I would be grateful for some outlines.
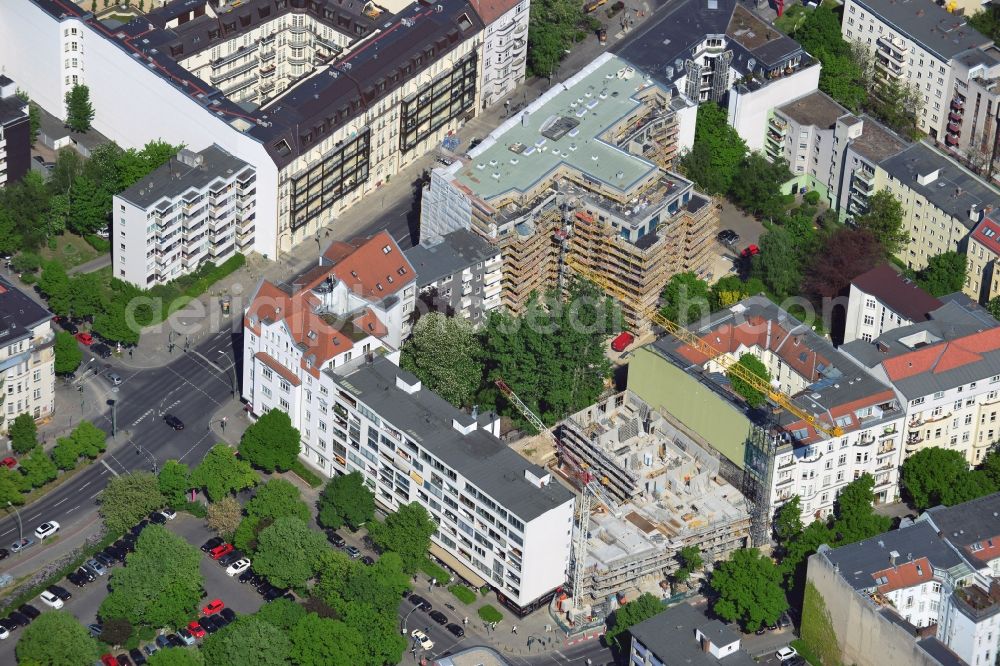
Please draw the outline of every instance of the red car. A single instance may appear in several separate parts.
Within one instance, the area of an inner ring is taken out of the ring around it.
[[[616,352],[623,352],[628,346],[634,342],[634,336],[630,333],[626,331],[619,334],[611,343],[611,348]]]
[[[17,460],[12,457],[6,457],[0,460],[0,464],[10,469],[12,469],[18,465]]]
[[[741,257],[748,258],[756,255],[760,253],[759,247],[755,244],[751,244],[741,252]]]
[[[221,545],[214,548],[209,552],[210,556],[213,560],[218,560],[222,557],[228,554],[234,550],[234,545],[227,543]]]
[[[205,629],[201,627],[197,620],[192,620],[187,626],[188,631],[197,639],[202,639],[206,634]]]
[[[222,610],[225,606],[221,599],[214,599],[205,606],[202,610],[203,614],[207,616],[215,614]]]
[[[115,656],[109,653],[101,656],[100,660],[103,666],[119,666],[119,663]]]
[[[78,332],[75,336],[78,341],[84,345],[89,346],[94,343],[94,339],[91,333],[87,332]]]

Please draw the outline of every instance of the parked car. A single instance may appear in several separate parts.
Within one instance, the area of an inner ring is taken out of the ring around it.
[[[91,346],[95,342],[94,338],[92,334],[88,332],[78,332],[74,337],[82,344],[87,346]]]
[[[210,634],[215,633],[218,629],[211,617],[206,616],[199,618],[198,623],[202,628],[206,632]]]
[[[161,525],[166,523],[167,519],[162,513],[155,511],[149,515],[148,520],[153,524]]]
[[[0,548],[0,560],[2,560],[8,558],[11,554],[9,550],[5,548]]]
[[[622,352],[630,345],[634,342],[635,338],[632,334],[626,331],[622,331],[619,335],[615,337],[611,344],[612,350],[616,352]]]
[[[209,602],[202,610],[203,615],[212,615],[222,610],[225,606],[224,602],[220,601],[222,600],[217,598]]]
[[[130,529],[130,533],[133,537],[137,538],[145,528],[149,525],[149,521],[144,519]]]
[[[16,554],[35,545],[35,540],[29,537],[25,537],[11,544],[10,549],[10,553]]]
[[[202,551],[207,553],[211,551],[217,547],[225,543],[223,538],[217,536],[211,538],[202,545],[201,548]]]
[[[107,344],[101,343],[96,343],[91,346],[91,351],[98,356],[103,359],[110,358],[113,354],[112,350]]]
[[[221,557],[220,557],[218,561],[221,566],[227,566],[243,558],[244,554],[239,549],[233,549],[232,551]]]
[[[102,565],[106,568],[110,568],[115,564],[116,560],[111,555],[104,551],[102,551],[95,554],[93,559]]]
[[[424,632],[418,629],[414,629],[411,633],[411,637],[419,643],[424,650],[432,650],[435,644]]]
[[[105,653],[100,658],[101,663],[104,666],[121,666],[116,658],[116,657],[109,653]]]
[[[15,468],[18,464],[16,459],[12,457],[8,456],[0,460],[0,464],[10,469]]]
[[[264,600],[268,602],[274,600],[283,596],[288,593],[288,590],[272,586],[264,595]]]
[[[448,624],[446,628],[450,633],[459,638],[464,637],[465,633],[464,629],[462,626],[452,623],[453,624]]]
[[[75,336],[79,331],[78,325],[67,319],[61,318],[58,323],[62,330],[71,334]]]
[[[414,594],[409,597],[410,602],[414,605],[418,607],[425,612],[431,612],[433,609],[432,605],[425,599],[423,597]]]
[[[717,240],[724,245],[731,246],[740,240],[740,235],[731,229],[726,229],[721,231],[717,235]]]
[[[798,654],[795,648],[790,646],[786,646],[779,649],[775,652],[775,657],[781,662],[785,662],[785,661],[797,656]]]
[[[239,575],[238,579],[240,583],[245,584],[250,583],[254,588],[260,583],[260,579],[257,575],[252,569],[253,568],[249,568]]]
[[[446,615],[440,611],[434,610],[429,613],[430,618],[437,623],[442,626],[448,624],[448,619]]]
[[[67,576],[68,581],[76,586],[81,588],[90,582],[89,578],[85,576],[78,571],[73,571],[75,572],[70,572]]]
[[[217,560],[230,553],[234,550],[234,546],[228,543],[223,543],[209,551],[209,555],[213,560]]]
[[[176,511],[169,507],[167,507],[158,512],[162,515],[168,520],[173,520],[177,517]]]
[[[87,582],[93,582],[98,577],[96,573],[88,569],[83,564],[77,571],[80,575],[86,578]]]
[[[231,577],[238,575],[250,568],[252,562],[247,558],[243,557],[229,564],[226,570],[226,574]]]
[[[116,372],[109,372],[107,376],[110,383],[114,386],[120,386],[124,381],[120,374]]]
[[[125,548],[114,545],[110,545],[104,550],[117,561],[124,564],[125,563],[128,552]]]
[[[237,614],[233,609],[229,607],[225,607],[219,612],[219,616],[223,618],[228,624],[236,620]]]
[[[41,615],[41,611],[36,607],[26,603],[20,606],[17,610],[31,620],[35,619]]]
[[[69,600],[73,596],[70,592],[64,588],[56,585],[52,585],[47,588],[47,591],[53,594],[64,602]]]
[[[61,599],[53,593],[45,589],[39,596],[40,600],[45,604],[55,609],[59,609],[63,607],[64,603],[62,599]]]
[[[134,648],[129,651],[129,654],[133,662],[137,666],[144,666],[147,662],[146,657],[139,648]]]
[[[182,627],[177,630],[177,635],[182,642],[185,646],[189,646],[195,644],[195,638],[191,631],[186,628]]]
[[[348,554],[351,559],[358,559],[361,555],[361,551],[357,548],[351,545],[350,545],[345,548],[345,552]]]
[[[177,417],[169,413],[164,415],[164,422],[169,426],[175,430],[179,431],[184,429],[184,425],[182,421]]]
[[[206,632],[204,628],[200,625],[198,620],[192,620],[187,626],[188,631],[197,639],[204,638]]]
[[[155,642],[156,646],[160,649],[164,649],[171,646],[169,640],[166,635],[161,634],[156,637]]]
[[[185,647],[185,644],[176,633],[172,633],[167,635],[168,644],[172,647]]]
[[[760,253],[759,247],[755,244],[751,244],[741,252],[740,256],[744,258],[749,258],[756,255]]]
[[[116,659],[121,666],[134,666],[126,653],[121,654],[117,655]]]
[[[369,566],[373,565],[375,563],[375,559],[370,556],[365,556],[360,559],[362,563]]]
[[[344,538],[334,531],[331,530],[327,532],[328,538],[332,545],[338,548],[343,548],[346,544]]]
[[[117,541],[112,545],[117,549],[119,549],[127,553],[134,552],[135,548],[135,539],[126,539],[124,538]]]
[[[10,629],[5,625],[3,621],[0,621],[0,640],[5,640],[10,637]]]
[[[150,656],[159,650],[154,644],[148,644],[142,647],[142,651],[148,656]]]
[[[96,559],[89,559],[84,565],[84,567],[93,573],[98,576],[102,576],[106,575],[107,571],[106,567],[102,563]]]
[[[19,611],[12,611],[7,618],[8,622],[12,623],[18,627],[27,627],[30,623],[30,619]]]

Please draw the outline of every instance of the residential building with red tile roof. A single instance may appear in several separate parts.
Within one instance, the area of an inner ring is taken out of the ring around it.
[[[951,507],[936,506],[915,519],[904,518],[899,528],[837,549],[824,545],[808,560],[807,583],[824,604],[824,618],[806,612],[801,631],[811,633],[822,623],[832,632],[843,662],[867,666],[887,663],[969,665],[994,663],[1000,643],[1000,538],[1000,494],[994,494]]]
[[[966,269],[966,278],[963,290],[970,297],[984,304],[1000,295],[1000,270],[997,265],[1000,258],[1000,216],[997,211],[988,211],[970,234],[966,251],[967,262]]]
[[[906,414],[903,459],[926,447],[940,447],[961,451],[971,466],[979,463],[1000,434],[1000,323],[975,304],[954,300],[931,312],[929,320],[888,331],[871,341],[857,340],[842,346],[841,350],[861,364],[870,375],[892,385]]]
[[[855,278],[851,284],[843,337],[844,344],[859,339],[871,341],[887,331],[914,323],[927,320],[930,312],[944,305],[941,301],[924,291],[912,281],[904,277],[888,263],[884,263]]]
[[[384,232],[367,239],[357,239],[350,243],[336,243],[326,250],[320,264],[284,284],[262,281],[252,295],[244,316],[243,395],[251,415],[260,415],[275,407],[286,412],[302,435],[302,459],[331,475],[333,459],[347,455],[342,444],[332,443],[328,434],[332,426],[325,421],[329,404],[323,397],[331,391],[325,372],[373,354],[386,354],[395,359],[408,329],[416,298],[415,273],[396,243]]]
[[[755,467],[762,490],[758,502],[769,518],[780,505],[798,494],[804,515],[822,518],[831,514],[838,493],[843,487],[866,472],[874,478],[876,502],[892,502],[898,498],[898,473],[903,415],[897,396],[888,384],[873,377],[811,329],[765,298],[755,295],[688,328],[718,353],[710,356],[672,337],[662,338],[653,345],[654,350],[685,370],[746,415],[747,427],[753,433],[732,462]],[[792,413],[769,402],[763,408],[753,409],[734,391],[723,370],[722,355],[734,362],[746,353],[758,358],[768,370],[774,387],[789,396],[797,407],[829,427],[843,428],[842,436],[832,437]],[[753,440],[760,449],[749,450]]]

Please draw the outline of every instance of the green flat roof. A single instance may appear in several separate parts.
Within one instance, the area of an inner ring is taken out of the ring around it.
[[[624,192],[659,167],[651,162],[598,139],[606,130],[639,106],[640,102],[633,97],[637,92],[656,84],[623,60],[610,54],[604,54],[567,81],[557,84],[544,95],[497,128],[472,151],[468,163],[458,163],[447,170],[454,174],[455,182],[467,187],[477,196],[487,201],[510,191],[527,192],[563,163],[592,179]],[[518,147],[521,152],[511,150],[512,145]]]

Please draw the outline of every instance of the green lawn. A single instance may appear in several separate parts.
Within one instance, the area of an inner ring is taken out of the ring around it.
[[[787,34],[791,34],[804,20],[810,10],[806,9],[802,4],[796,4],[787,7],[782,16],[776,19],[774,24],[776,28]]]
[[[57,245],[54,250],[45,245],[39,252],[43,260],[48,261],[55,259],[59,261],[68,269],[87,262],[99,256],[98,252],[82,237],[68,232],[66,232],[56,238]]]

